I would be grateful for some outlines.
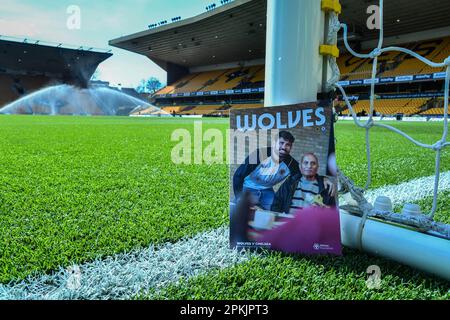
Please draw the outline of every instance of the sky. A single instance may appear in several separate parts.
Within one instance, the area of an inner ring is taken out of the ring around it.
[[[155,76],[165,85],[167,73],[144,56],[109,46],[107,41],[126,35],[146,30],[150,24],[165,20],[170,22],[172,17],[180,16],[184,19],[204,12],[207,5],[215,2],[218,6],[221,1],[207,0],[0,0],[0,35],[66,44],[75,46],[92,47],[108,50],[112,50],[113,56],[101,64],[98,69],[98,79],[109,82],[113,86],[120,84],[124,87],[137,87],[140,80]]]

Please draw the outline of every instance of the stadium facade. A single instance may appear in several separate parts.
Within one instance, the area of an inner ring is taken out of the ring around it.
[[[0,107],[16,100],[30,93],[50,85],[65,84],[85,88],[99,64],[113,55],[108,51],[99,51],[92,48],[70,48],[61,44],[45,44],[39,41],[33,41],[25,39],[19,39],[2,37],[0,40]]]
[[[133,110],[151,109],[155,112],[162,112],[147,103],[148,94],[139,93],[133,88],[121,88],[111,87],[109,82],[92,80],[93,75],[100,63],[106,60],[112,56],[111,50],[108,51],[89,47],[73,46],[26,39],[20,39],[2,36],[0,40],[0,114],[89,115],[119,115],[128,116]]]
[[[168,112],[184,115],[228,115],[230,108],[247,108],[263,106],[264,97],[267,0],[237,0],[194,17],[140,32],[109,41],[111,45],[146,56],[167,71],[167,86],[153,96],[153,102]],[[442,116],[444,74],[442,69],[432,69],[400,52],[380,55],[376,79],[379,96],[375,106],[376,112],[382,115],[409,115]],[[388,1],[385,5],[385,45],[400,45],[409,48],[431,60],[440,60],[450,55],[450,24],[447,17],[450,7],[450,2],[430,0],[425,7],[421,0]],[[363,114],[369,110],[368,89],[370,84],[371,60],[358,59],[346,52],[340,39],[341,54],[338,61],[342,76],[341,83],[352,96],[355,110]],[[341,20],[350,26],[350,41],[353,48],[367,52],[376,45],[378,31],[368,24],[368,7],[378,2],[351,0],[344,0]],[[336,102],[336,110],[343,115],[348,114],[348,110],[341,102]]]

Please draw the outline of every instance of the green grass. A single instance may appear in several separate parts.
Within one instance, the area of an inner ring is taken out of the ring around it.
[[[433,175],[435,168],[435,154],[433,150],[421,148],[397,134],[383,128],[373,127],[370,132],[372,168],[372,182],[371,187],[377,187],[396,184],[418,177]],[[337,149],[337,161],[343,172],[360,185],[365,185],[367,174],[365,144],[365,129],[355,128],[354,124],[349,122],[341,123],[336,127]],[[442,137],[443,123],[391,123],[386,124],[392,125],[410,135],[418,141],[429,144],[433,144]],[[450,169],[450,147],[442,152],[441,171],[446,171]]]
[[[228,187],[226,166],[174,166],[170,159],[170,150],[175,143],[170,142],[170,131],[180,127],[192,127],[192,121],[161,121],[118,118],[46,117],[9,117],[0,117],[0,220],[0,282],[23,278],[35,271],[45,272],[56,268],[143,246],[177,240],[225,224],[228,217],[226,204]],[[214,127],[225,128],[227,124],[214,122]]]
[[[213,270],[207,274],[189,279],[185,279],[158,292],[154,291],[138,298],[141,299],[181,299],[185,300],[208,299],[303,299],[312,300],[321,299],[450,299],[449,283],[400,264],[378,257],[371,256],[355,250],[344,248],[343,257],[332,258],[323,256],[311,257],[304,257],[284,254],[276,252],[269,252],[260,257],[254,258],[248,262],[223,270]],[[366,284],[368,277],[366,270],[371,264],[380,266],[382,283],[380,289],[369,289]],[[438,204],[440,214],[445,218],[446,222],[450,222],[450,209],[448,205],[450,197],[450,192],[446,192],[440,195]],[[431,199],[426,199],[418,202],[427,210],[431,210]]]
[[[343,256],[338,258],[314,257],[301,257],[275,253],[266,254],[263,258],[254,258],[246,263],[187,280],[183,280],[178,284],[169,286],[161,292],[140,298],[145,299],[158,299],[211,300],[215,299],[228,300],[255,300],[264,299],[287,300],[324,300],[383,299],[450,299],[450,294],[448,290],[448,282],[426,276],[413,270],[388,261],[351,250],[346,249]],[[368,277],[366,270],[369,265],[378,265],[381,269],[381,289],[368,289],[365,282]]]
[[[79,263],[149,245],[171,242],[226,224],[228,219],[228,168],[227,164],[213,165],[174,165],[170,159],[170,151],[176,143],[169,140],[173,130],[183,127],[193,132],[193,120],[175,119],[144,119],[113,117],[57,117],[35,116],[0,116],[0,282],[22,279],[31,274],[46,272],[74,263]],[[414,146],[403,138],[381,129],[375,129],[372,136],[374,181],[373,187],[389,184],[395,184],[417,177],[434,174],[434,153]],[[337,125],[338,162],[342,169],[359,184],[365,183],[365,170],[364,131],[349,123],[341,123]],[[436,123],[396,124],[402,129],[410,132],[425,142],[433,142],[441,136],[442,124]],[[361,268],[357,273],[364,272],[371,258],[357,252],[344,258]],[[228,127],[228,120],[212,119],[203,121],[204,129],[217,128],[224,132]],[[443,153],[443,171],[450,170],[449,151]],[[447,219],[447,213],[439,213],[439,219]],[[332,268],[339,259],[323,268]],[[339,269],[332,272],[345,273],[347,269]],[[284,260],[275,255],[264,264],[274,259]],[[302,258],[287,258],[296,262]]]

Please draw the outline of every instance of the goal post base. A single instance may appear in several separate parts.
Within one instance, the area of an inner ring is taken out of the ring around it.
[[[443,278],[450,281],[450,241],[442,238],[419,232],[403,227],[370,219],[365,222],[364,230],[361,238],[362,245],[362,249],[366,252],[392,260]],[[362,218],[354,215],[340,209],[341,239],[343,245],[350,248],[359,249],[358,229]]]

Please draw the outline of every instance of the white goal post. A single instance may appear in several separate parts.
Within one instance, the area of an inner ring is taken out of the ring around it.
[[[346,98],[345,91],[337,82],[339,78],[339,70],[336,63],[336,46],[337,32],[340,28],[344,29],[344,36],[346,47],[356,57],[374,59],[372,74],[372,79],[376,76],[377,58],[381,53],[389,51],[402,51],[434,67],[447,67],[445,91],[445,111],[443,137],[434,145],[427,145],[415,140],[399,130],[386,124],[376,123],[372,117],[375,97],[375,80],[371,85],[371,107],[368,120],[362,124],[357,118],[347,99],[347,104],[357,126],[365,129],[368,164],[368,180],[365,190],[370,186],[370,155],[369,134],[372,127],[377,126],[396,132],[416,145],[436,151],[436,175],[434,187],[433,211],[427,215],[410,215],[381,211],[365,200],[363,195],[364,189],[354,186],[352,181],[344,176],[339,181],[345,185],[357,204],[357,213],[340,209],[342,243],[346,246],[359,249],[397,261],[450,280],[450,226],[433,221],[437,198],[441,150],[450,144],[446,140],[448,132],[448,108],[450,73],[450,57],[440,63],[434,63],[406,49],[395,47],[383,48],[383,25],[381,27],[378,45],[370,54],[360,54],[352,51],[346,39],[346,26],[339,23],[338,16],[341,9],[339,0],[268,0],[266,54],[265,106],[270,107],[316,101],[318,93],[336,89]],[[380,21],[383,22],[383,0],[380,0]]]

